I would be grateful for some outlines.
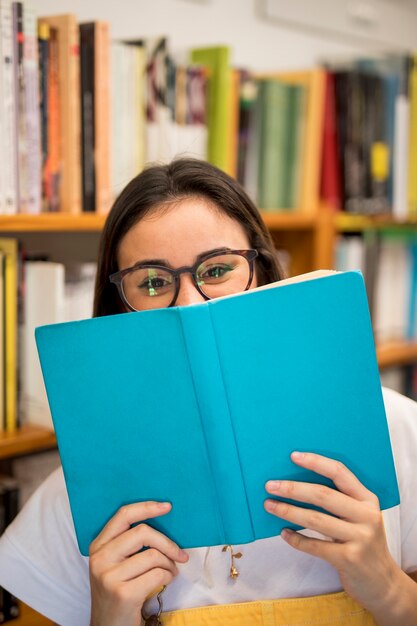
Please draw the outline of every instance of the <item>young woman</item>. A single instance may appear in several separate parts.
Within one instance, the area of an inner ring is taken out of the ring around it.
[[[79,554],[61,469],[53,473],[37,491],[0,540],[0,584],[61,626],[138,626],[142,619],[171,626],[271,626],[309,624],[404,626],[417,625],[417,473],[413,465],[417,447],[417,404],[387,389],[384,393],[402,505],[381,513],[376,499],[343,464],[308,452],[291,455],[294,463],[332,479],[337,489],[291,481],[281,481],[274,475],[265,487],[265,510],[307,529],[301,532],[283,531],[280,536],[240,546],[202,548],[183,551],[173,541],[145,524],[145,520],[165,514],[171,509],[168,503],[144,502],[122,507],[92,543],[89,560]],[[115,203],[105,225],[100,248],[94,310],[94,316],[201,302],[210,298],[242,291],[282,278],[271,238],[252,202],[236,182],[216,168],[199,160],[179,159],[169,165],[149,167],[127,186]],[[332,515],[297,507],[297,503],[314,503]],[[292,505],[270,501],[267,495],[291,497]],[[164,585],[162,614],[157,618],[160,604],[155,595]],[[235,569],[229,577],[231,554]]]

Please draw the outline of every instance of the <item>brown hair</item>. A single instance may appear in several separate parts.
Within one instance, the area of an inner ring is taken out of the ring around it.
[[[109,275],[118,270],[117,261],[118,246],[126,233],[141,219],[153,209],[186,197],[202,197],[208,199],[223,212],[240,223],[247,234],[251,247],[259,250],[256,265],[257,276],[259,285],[279,280],[283,277],[271,236],[254,204],[239,183],[218,168],[204,161],[187,158],[177,159],[166,165],[153,165],[146,168],[127,185],[116,200],[108,216],[101,236],[99,252],[94,302],[94,317],[119,313],[121,309],[116,287],[109,280]]]

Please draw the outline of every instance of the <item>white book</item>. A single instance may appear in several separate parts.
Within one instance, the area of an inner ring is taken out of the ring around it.
[[[409,217],[408,212],[408,179],[409,157],[409,136],[410,114],[410,108],[408,96],[403,94],[399,94],[396,101],[395,110],[394,140],[393,163],[393,216],[399,220],[405,220]]]
[[[65,287],[65,321],[73,321],[91,318],[93,313],[94,293],[94,288],[97,266],[96,262],[87,262],[83,263],[76,263],[66,266]]]
[[[346,237],[342,236],[337,240],[335,255],[336,261],[336,265],[335,269],[339,271],[345,271],[360,270],[364,275],[365,271],[365,248],[363,236],[358,236]]]
[[[41,146],[40,123],[39,88],[38,50],[37,29],[37,19],[33,7],[25,6],[24,11],[24,58],[23,62],[25,89],[26,146],[27,152],[27,191],[25,211],[31,214],[38,214],[41,210]]]
[[[404,240],[393,238],[386,238],[381,242],[375,297],[375,309],[373,322],[375,337],[378,342],[401,339],[406,338],[409,307],[410,288],[410,259],[409,248]]]
[[[14,84],[14,58],[12,9],[11,0],[0,0],[0,34],[1,62],[0,79],[1,83],[0,90],[0,116],[2,123],[0,154],[9,156],[2,159],[1,169],[2,173],[2,199],[1,213],[6,214],[17,214],[17,152],[15,127],[16,121],[16,110]]]
[[[34,336],[34,331],[37,326],[56,323],[65,321],[65,270],[63,264],[50,262],[25,262],[25,271],[24,321],[22,331],[22,351],[21,355],[22,389],[22,410],[24,423],[36,424],[52,428],[52,423]]]

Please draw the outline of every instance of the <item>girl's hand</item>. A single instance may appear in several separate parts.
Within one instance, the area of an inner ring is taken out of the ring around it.
[[[268,481],[265,489],[272,495],[315,505],[336,516],[270,499],[265,501],[265,509],[276,516],[322,534],[328,539],[310,538],[289,529],[282,530],[281,536],[288,544],[301,551],[326,560],[337,570],[343,587],[346,592],[371,612],[380,624],[400,623],[389,618],[396,614],[401,587],[411,593],[410,580],[401,570],[390,555],[386,540],[382,515],[377,497],[362,485],[352,472],[340,462],[316,454],[294,452],[291,456],[293,462],[302,467],[313,471],[332,480],[339,491],[322,485],[293,481]],[[405,621],[401,624],[414,623]]]
[[[145,502],[123,506],[107,524],[90,546],[90,576],[92,605],[91,626],[138,626],[141,622],[141,609],[147,597],[163,585],[169,584],[178,573],[176,562],[185,563],[188,559],[188,555],[166,536],[145,524],[140,524],[131,528],[132,524],[168,513],[172,507],[169,503]],[[138,553],[144,546],[150,549]]]

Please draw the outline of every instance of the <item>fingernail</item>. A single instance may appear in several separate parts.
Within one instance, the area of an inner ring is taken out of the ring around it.
[[[171,507],[171,503],[167,502],[162,502],[157,504],[161,510],[169,510]]]
[[[271,490],[279,490],[281,483],[281,481],[277,480],[271,480],[266,483],[266,489]]]
[[[275,501],[271,500],[266,500],[265,503],[265,508],[269,511],[273,511],[275,507]]]
[[[179,553],[181,558],[187,558],[188,560],[188,555],[186,551],[182,549],[179,549]]]
[[[304,453],[297,451],[293,451],[291,454],[291,458],[298,460],[301,460],[305,455]]]

